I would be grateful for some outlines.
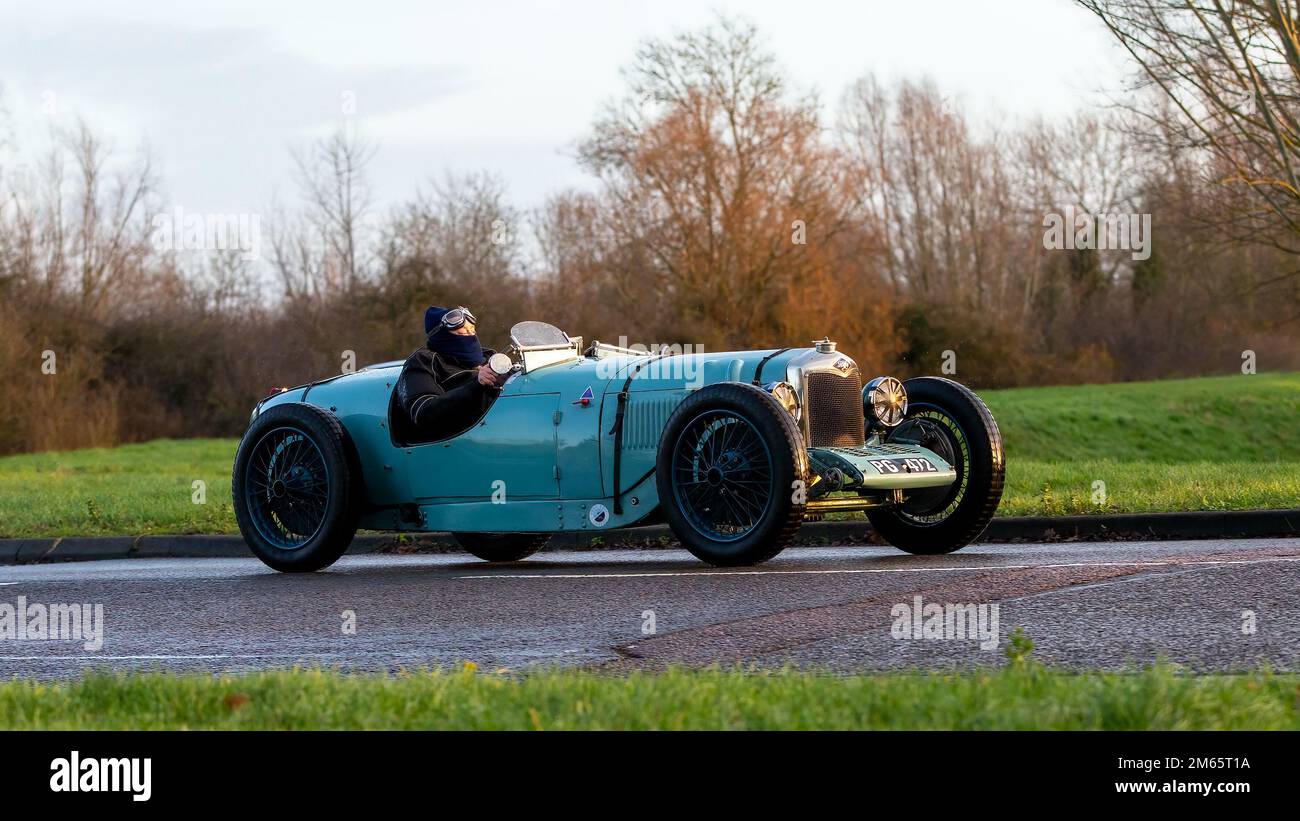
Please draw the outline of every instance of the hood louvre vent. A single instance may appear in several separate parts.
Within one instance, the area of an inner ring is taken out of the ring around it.
[[[634,394],[629,397],[625,420],[623,447],[629,450],[652,450],[657,449],[661,435],[669,417],[683,398],[677,395]]]

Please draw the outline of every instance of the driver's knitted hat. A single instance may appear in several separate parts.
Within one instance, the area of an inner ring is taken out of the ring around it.
[[[450,310],[437,306],[429,306],[426,312],[424,322],[426,337],[430,334],[437,328],[443,317]]]

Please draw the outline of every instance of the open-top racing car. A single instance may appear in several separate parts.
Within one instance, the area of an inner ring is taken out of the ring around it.
[[[510,360],[495,364],[511,374],[491,408],[469,428],[439,441],[420,442],[393,395],[402,362],[385,363],[275,393],[257,404],[234,462],[232,490],[239,527],[252,551],[273,569],[306,572],[329,566],[345,552],[359,528],[383,531],[449,531],[468,552],[488,561],[519,561],[542,547],[552,533],[571,531],[604,531],[664,522],[692,554],[713,565],[749,565],[770,559],[789,543],[803,521],[833,512],[864,511],[881,538],[912,554],[953,552],[982,534],[1001,499],[1005,465],[1000,433],[986,405],[968,388],[945,378],[876,378],[863,385],[858,365],[827,339],[808,347],[715,353],[635,350],[596,342],[589,347],[545,322],[524,322],[512,328]]]

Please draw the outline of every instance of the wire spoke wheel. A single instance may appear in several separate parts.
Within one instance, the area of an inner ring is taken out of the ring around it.
[[[262,537],[277,548],[291,550],[299,548],[314,537],[325,523],[329,505],[329,471],[322,451],[309,435],[295,427],[278,427],[266,432],[253,447],[245,467],[245,499],[252,523]]]
[[[312,572],[330,566],[347,550],[357,530],[364,493],[359,470],[343,425],[333,413],[307,403],[289,402],[265,409],[252,420],[238,448],[232,472],[231,494],[239,529],[252,552],[269,567],[282,572]]]
[[[744,566],[765,562],[778,554],[790,542],[802,521],[806,502],[802,490],[809,471],[802,436],[792,414],[774,397],[758,386],[734,381],[709,385],[691,393],[676,407],[661,435],[656,456],[656,485],[662,513],[676,538],[696,557],[715,566]]]
[[[1005,480],[1005,456],[1000,432],[986,405],[974,392],[959,383],[940,377],[917,377],[903,384],[909,398],[908,417],[888,436],[887,441],[924,447],[952,466],[956,475],[952,484],[942,487],[907,490],[902,503],[866,512],[876,533],[887,542],[907,552],[922,555],[951,553],[981,536],[999,505]]]
[[[710,539],[726,542],[743,539],[761,523],[772,502],[775,489],[772,456],[760,432],[750,420],[735,411],[715,409],[701,412],[685,425],[673,446],[672,485],[676,502],[693,528]]]

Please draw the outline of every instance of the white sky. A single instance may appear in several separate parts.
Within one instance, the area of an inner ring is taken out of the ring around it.
[[[537,205],[549,191],[591,184],[572,158],[572,146],[587,130],[601,103],[621,92],[620,74],[642,39],[706,25],[717,10],[755,21],[797,86],[818,90],[830,115],[845,85],[870,71],[883,79],[927,77],[983,117],[1062,116],[1103,101],[1097,90],[1115,88],[1128,68],[1094,18],[1065,0],[888,0],[701,2],[682,0],[623,2],[616,0],[425,2],[262,0],[150,3],[109,0],[55,0],[42,4],[0,0],[0,75],[12,131],[23,148],[42,144],[49,127],[82,117],[125,152],[146,139],[158,160],[169,202],[196,213],[262,211],[275,193],[286,198],[292,193],[288,147],[329,131],[339,120],[341,92],[354,92],[360,129],[380,145],[372,174],[379,206],[400,202],[421,182],[440,173],[490,170],[504,177],[517,206]]]

